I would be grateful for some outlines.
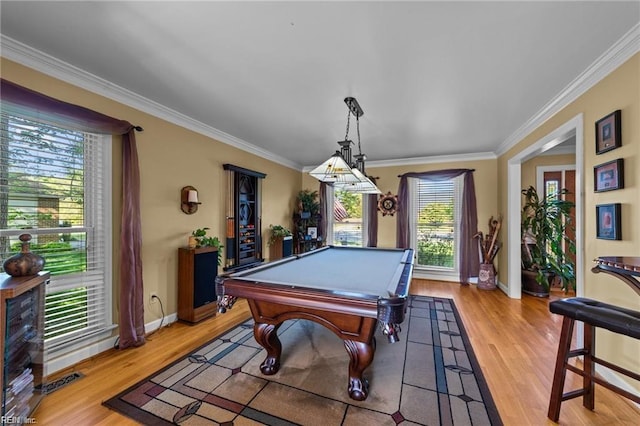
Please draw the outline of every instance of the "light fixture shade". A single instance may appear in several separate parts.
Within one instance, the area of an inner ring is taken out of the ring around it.
[[[374,194],[383,194],[372,181],[356,168],[352,169],[353,174],[359,178],[358,182],[343,183],[339,183],[333,184],[335,188],[351,192]]]
[[[361,181],[353,172],[351,168],[342,157],[338,151],[335,154],[319,166],[312,170],[309,174],[320,181],[330,183],[355,183]]]
[[[198,203],[198,195],[196,190],[189,190],[188,193],[188,202],[193,203]]]

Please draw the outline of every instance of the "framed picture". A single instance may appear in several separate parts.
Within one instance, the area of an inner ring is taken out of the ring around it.
[[[596,154],[600,154],[612,150],[621,146],[621,110],[617,110],[599,120],[595,123],[596,139]]]
[[[624,159],[617,159],[594,167],[594,192],[600,192],[620,189],[624,188]]]
[[[596,206],[597,236],[598,239],[621,240],[621,203],[616,203],[614,204],[604,204]]]
[[[308,227],[307,230],[307,235],[308,235],[310,239],[316,239],[317,237],[317,227]]]

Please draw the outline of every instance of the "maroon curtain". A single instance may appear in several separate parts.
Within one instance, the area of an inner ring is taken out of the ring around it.
[[[135,130],[142,131],[141,127],[133,125],[127,121],[116,119],[80,106],[64,102],[1,79],[0,94],[3,103],[10,105],[12,110],[37,120],[56,124],[85,132],[122,135],[123,155],[123,185],[120,272],[120,289],[119,348],[125,348],[145,344],[144,329],[144,304],[141,253],[142,238],[140,220],[140,187],[139,170],[135,136]]]
[[[367,211],[368,215],[367,232],[367,247],[377,247],[378,233],[378,211],[377,207],[378,199],[378,194],[364,194],[363,197],[367,197],[368,205]],[[374,178],[370,178],[375,185],[376,181]]]
[[[324,182],[320,182],[319,187],[319,210],[321,215],[321,219],[319,225],[319,234],[323,237],[324,245],[328,245],[332,243],[327,240],[328,236],[327,234],[329,221],[333,219],[333,204],[328,202],[329,197],[329,193],[331,186]]]
[[[477,211],[474,178],[472,169],[450,169],[446,170],[423,172],[412,172],[401,175],[398,191],[397,234],[397,240],[396,247],[401,248],[409,248],[409,223],[410,213],[406,207],[409,199],[407,178],[415,178],[434,181],[448,180],[464,174],[464,184],[461,211],[460,259],[459,270],[461,284],[468,284],[470,276],[476,276],[479,269],[479,260],[476,241],[472,238],[477,232]]]

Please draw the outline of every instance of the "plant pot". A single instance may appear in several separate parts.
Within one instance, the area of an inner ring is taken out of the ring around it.
[[[536,280],[537,272],[525,270],[521,270],[521,284],[523,293],[537,297],[549,297],[549,286],[546,287],[540,284]],[[551,282],[550,281],[550,274],[545,274],[547,279],[547,283]]]
[[[497,288],[496,282],[495,269],[493,264],[481,263],[479,269],[477,287],[483,290],[493,290]]]

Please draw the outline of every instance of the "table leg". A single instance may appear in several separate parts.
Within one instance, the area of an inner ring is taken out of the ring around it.
[[[371,343],[359,342],[348,340],[344,340],[345,347],[350,356],[349,371],[349,380],[348,391],[350,398],[358,401],[362,401],[366,399],[368,395],[368,382],[366,378],[363,378],[363,372],[373,361],[375,349],[375,339]]]
[[[261,372],[266,375],[272,375],[278,372],[280,365],[280,360],[282,349],[281,343],[277,335],[277,331],[281,324],[274,325],[263,323],[254,323],[254,336],[256,340],[261,346],[265,348],[267,352],[267,356],[260,367]]]

